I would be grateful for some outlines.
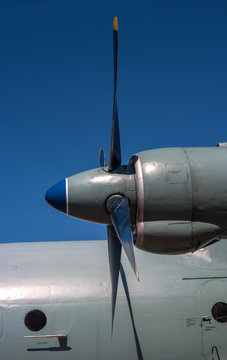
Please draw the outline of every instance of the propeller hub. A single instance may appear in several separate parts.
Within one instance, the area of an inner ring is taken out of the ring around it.
[[[114,173],[109,173],[106,169],[100,168],[96,168],[72,176],[67,179],[68,185],[68,192],[67,196],[68,202],[68,209],[67,214],[84,220],[104,224],[110,224],[110,215],[106,208],[106,200],[113,194],[125,194],[130,200],[130,204],[134,204],[131,208],[133,222],[136,213],[135,208],[136,199],[135,182],[134,174]]]
[[[67,213],[67,198],[66,183],[66,179],[65,179],[61,181],[49,188],[45,195],[45,199],[48,203],[50,205],[57,210],[63,212],[63,213]]]

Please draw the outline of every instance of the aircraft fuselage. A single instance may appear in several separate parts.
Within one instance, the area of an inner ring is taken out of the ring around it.
[[[14,360],[41,359],[50,360],[81,359],[85,360],[138,359],[128,307],[122,286],[120,281],[112,341],[111,336],[110,290],[107,255],[107,243],[103,241],[78,242],[1,244],[0,261],[1,266],[0,301],[0,358]],[[136,249],[136,254],[141,280],[139,285],[134,277],[124,255],[122,261],[124,265],[131,297],[133,314],[144,360],[183,360],[191,360],[212,359],[212,351],[217,360],[216,350],[221,360],[227,359],[226,330],[227,324],[216,321],[212,315],[212,308],[216,303],[227,302],[227,268],[226,263],[227,243],[222,241],[210,247],[199,250],[193,254],[173,256],[149,254]],[[27,314],[34,310],[42,311],[46,317],[46,324],[40,331],[32,331],[27,328],[24,321]],[[65,339],[60,344],[59,337]]]

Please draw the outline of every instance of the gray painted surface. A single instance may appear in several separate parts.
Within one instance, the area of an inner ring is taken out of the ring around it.
[[[144,194],[145,200],[144,217],[144,221],[165,220],[177,219],[180,220],[204,221],[214,223],[226,228],[227,226],[227,148],[215,147],[217,148],[170,148],[145,151],[138,154],[142,164],[144,184]]]
[[[134,174],[129,174],[124,171],[124,167],[121,167],[121,173],[108,173],[106,168],[99,168],[86,171],[72,176],[68,178],[68,214],[75,217],[89,221],[98,223],[111,224],[110,218],[105,205],[108,198],[114,194],[123,194],[127,196],[130,201],[131,209],[131,216],[133,220],[135,212],[136,201],[135,184]]]
[[[178,254],[196,250],[207,244],[215,237],[227,232],[227,147],[213,147],[211,148],[169,148],[149,150],[139,153],[131,158],[129,166],[121,166],[113,172],[108,173],[106,168],[99,168],[83,172],[68,178],[67,183],[67,214],[86,220],[106,224],[111,223],[109,214],[106,207],[109,198],[115,195],[124,195],[128,198],[130,207],[130,221],[134,231],[134,241],[137,247],[150,252]]]
[[[221,147],[214,148],[169,148],[150,150],[139,153],[133,158],[135,164],[137,156],[139,160],[135,171],[137,198],[137,212],[136,229],[134,233],[134,240],[137,247],[152,252],[177,254],[195,250],[205,245],[215,236],[225,234],[227,227],[227,148]]]
[[[113,337],[111,341],[111,318],[110,285],[107,255],[107,243],[103,241],[82,242],[1,244],[0,259],[0,358],[15,360],[39,359],[52,360],[81,359],[85,360],[98,359],[137,359],[135,343],[127,305],[121,282],[120,280]],[[129,287],[136,326],[142,349],[144,359],[167,360],[211,359],[211,349],[213,345],[217,346],[221,360],[227,359],[227,350],[226,337],[227,323],[221,324],[212,319],[210,324],[201,321],[203,316],[211,316],[211,308],[214,303],[220,301],[227,302],[227,243],[222,239],[220,242],[192,254],[173,256],[151,254],[135,249],[141,281],[137,282],[124,255],[122,260],[125,270]],[[24,324],[24,317],[28,311],[34,309],[40,309],[46,313],[48,324],[37,334],[28,330]],[[68,335],[68,346],[73,348],[69,351],[40,351],[28,352],[28,348],[44,348],[59,346],[57,338],[39,339],[23,337],[34,335],[55,335],[58,334]]]

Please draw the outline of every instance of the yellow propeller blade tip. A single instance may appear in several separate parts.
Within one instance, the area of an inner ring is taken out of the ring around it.
[[[114,17],[113,24],[113,30],[118,31],[118,22],[117,17]]]

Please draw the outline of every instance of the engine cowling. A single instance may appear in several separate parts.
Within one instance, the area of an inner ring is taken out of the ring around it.
[[[161,254],[180,254],[194,251],[209,243],[215,236],[219,235],[221,231],[220,227],[214,224],[200,222],[182,221],[148,221],[137,224],[137,231],[135,236],[134,234],[134,240],[136,244],[136,247],[146,251]]]
[[[227,177],[227,149],[213,148],[171,148],[153,150],[142,152],[132,157],[131,162],[134,166],[135,171],[137,202],[136,224],[134,234],[134,243],[139,248],[150,252],[168,254],[178,254],[197,250],[210,242],[214,237],[222,234],[227,228],[227,182],[222,180]]]

